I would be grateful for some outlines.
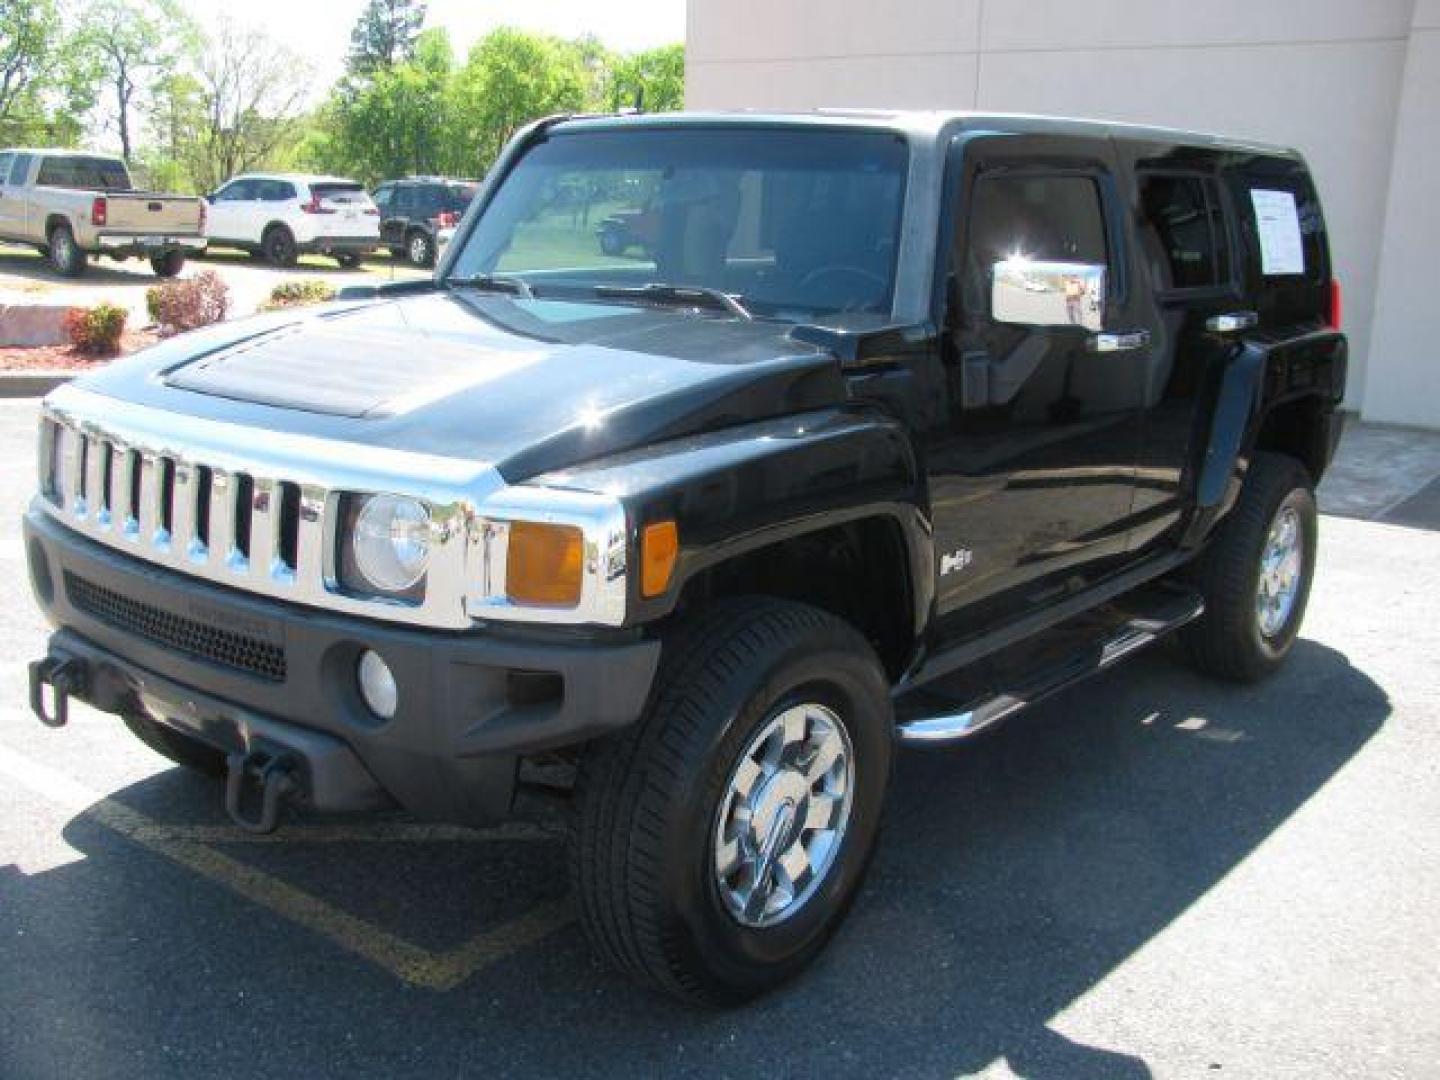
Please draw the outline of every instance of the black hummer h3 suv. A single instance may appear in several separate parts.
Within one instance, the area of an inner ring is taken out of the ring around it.
[[[430,282],[372,289],[306,312],[284,311],[177,337],[52,393],[42,415],[39,493],[24,523],[35,593],[57,630],[30,686],[41,719],[62,724],[71,696],[115,714],[160,753],[226,776],[225,805],[241,827],[270,830],[285,812],[397,807],[428,817],[481,824],[507,814],[519,786],[573,776],[573,873],[584,923],[597,950],[639,979],[691,1000],[740,1001],[792,975],[817,954],[848,908],[870,858],[897,744],[953,744],[1174,629],[1199,668],[1250,680],[1276,669],[1295,642],[1316,561],[1315,487],[1336,446],[1347,353],[1316,190],[1298,153],[1243,141],[1105,123],[979,115],[868,114],[555,118],[513,139]],[[653,250],[641,256],[598,252],[593,223],[642,206],[657,217]]]

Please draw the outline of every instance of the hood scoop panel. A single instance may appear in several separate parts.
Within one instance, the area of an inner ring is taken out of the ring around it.
[[[329,324],[310,320],[243,341],[172,369],[163,376],[167,386],[237,401],[348,418],[376,418],[396,415],[501,374],[532,359],[527,353],[477,348],[476,344],[369,326],[348,332],[343,322]]]

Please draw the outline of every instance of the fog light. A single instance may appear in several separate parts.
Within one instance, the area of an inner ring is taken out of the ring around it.
[[[380,655],[374,651],[366,650],[360,656],[357,673],[357,679],[361,695],[367,706],[379,717],[387,720],[393,717],[398,703],[398,688],[392,672]]]

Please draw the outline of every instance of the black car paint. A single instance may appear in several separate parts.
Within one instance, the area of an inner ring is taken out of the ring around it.
[[[493,463],[507,480],[612,492],[625,502],[633,531],[652,520],[676,519],[682,543],[677,572],[662,597],[630,597],[628,624],[644,637],[672,613],[690,581],[714,566],[788,538],[860,519],[881,519],[901,535],[912,649],[903,671],[948,670],[945,656],[978,655],[977,642],[1025,624],[1147,564],[1170,567],[1201,544],[1231,503],[1270,414],[1291,402],[1314,402],[1319,427],[1306,434],[1317,481],[1333,449],[1345,372],[1345,338],[1322,321],[1330,275],[1322,217],[1299,158],[1144,133],[1118,138],[1102,126],[993,118],[964,122],[942,149],[944,197],[928,321],[888,327],[834,325],[811,329],[705,311],[504,296],[435,285],[386,290],[305,313],[265,316],[180,337],[83,380],[87,388],[119,398],[277,433],[296,433]],[[1151,349],[1112,357],[1087,353],[1075,328],[1034,331],[1063,368],[1124,389],[1122,406],[1094,416],[1042,409],[1025,431],[975,403],[966,365],[997,363],[955,329],[949,288],[951,247],[967,242],[963,208],[974,178],[986,167],[1078,172],[1094,178],[1102,193],[1111,269],[1104,313],[1106,328],[1150,330]],[[1157,293],[1136,231],[1140,205],[1134,173],[1142,167],[1194,170],[1217,178],[1226,192],[1234,264],[1228,282],[1202,293]],[[1309,275],[1296,281],[1261,278],[1243,188],[1257,182],[1291,186],[1306,214]],[[1257,312],[1258,327],[1232,339],[1205,330],[1206,317],[1241,307]],[[523,132],[496,167],[498,176],[556,121]],[[976,571],[947,584],[941,561],[964,549]],[[435,392],[402,394],[390,371],[431,381]],[[466,222],[483,212],[493,177]],[[1015,522],[1028,513],[1035,527],[1022,535]]]

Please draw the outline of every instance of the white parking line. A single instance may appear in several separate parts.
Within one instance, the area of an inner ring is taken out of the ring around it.
[[[71,813],[81,814],[114,832],[322,936],[411,983],[437,990],[452,990],[478,971],[557,931],[573,919],[573,914],[563,902],[548,902],[449,951],[433,951],[411,943],[260,870],[224,855],[208,844],[254,839],[241,831],[204,827],[168,826],[92,790],[72,778],[0,744],[0,777]],[[402,823],[389,823],[391,828],[335,826],[295,830],[298,841],[313,837],[334,840],[421,839],[474,839],[488,834],[481,831],[398,827]],[[510,839],[550,838],[544,830],[520,831],[500,835]]]

